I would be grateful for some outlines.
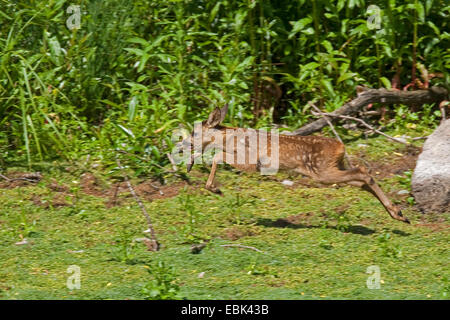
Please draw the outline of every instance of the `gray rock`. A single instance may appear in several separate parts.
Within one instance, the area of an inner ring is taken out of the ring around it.
[[[412,193],[419,208],[425,213],[438,212],[450,212],[450,118],[441,124],[428,138],[423,146],[423,150],[418,159],[411,183]]]
[[[294,182],[290,180],[284,180],[283,179],[282,184],[288,186],[293,186],[294,184]]]
[[[25,237],[23,240],[15,243],[15,245],[23,245],[28,244],[28,241]]]

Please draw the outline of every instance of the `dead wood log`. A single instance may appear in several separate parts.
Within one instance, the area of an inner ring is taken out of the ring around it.
[[[358,94],[358,96],[338,109],[332,112],[332,114],[338,116],[355,114],[365,106],[372,103],[382,103],[388,105],[394,104],[417,105],[437,103],[450,99],[448,90],[442,87],[432,87],[428,89],[411,91],[404,91],[381,89],[367,89]],[[320,130],[327,125],[326,119],[321,118],[302,127],[290,133],[292,135],[309,135]],[[333,121],[337,118],[333,117],[330,121]]]

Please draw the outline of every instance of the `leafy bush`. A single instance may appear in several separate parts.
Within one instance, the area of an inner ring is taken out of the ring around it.
[[[403,87],[409,83],[428,82],[427,74],[432,77],[430,83],[448,86],[450,77],[449,20],[450,7],[443,1],[373,1],[355,0],[279,1],[275,4],[269,1],[186,0],[176,1],[111,0],[67,1],[17,1],[1,0],[0,37],[0,165],[5,166],[12,161],[26,161],[30,167],[38,161],[60,158],[74,161],[90,153],[109,165],[113,164],[114,150],[120,148],[134,155],[127,160],[130,167],[143,169],[137,174],[161,176],[160,167],[168,164],[165,154],[172,148],[171,131],[181,126],[191,128],[193,120],[204,119],[212,107],[229,102],[230,106],[227,122],[232,125],[268,128],[275,122],[292,129],[306,123],[310,117],[307,102],[315,98],[326,111],[334,110],[354,94],[354,85],[361,84],[373,87]],[[426,107],[422,113],[411,113],[401,105],[396,110],[392,127],[415,123],[426,127],[435,125],[438,114],[435,106]],[[67,7],[74,4],[81,5],[81,29],[71,31],[66,27]],[[368,29],[367,20],[373,12],[367,11],[370,4],[379,5],[381,18],[380,29]]]

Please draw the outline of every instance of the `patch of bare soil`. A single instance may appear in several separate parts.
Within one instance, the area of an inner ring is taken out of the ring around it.
[[[132,197],[125,182],[116,182],[109,186],[98,178],[93,174],[88,172],[80,176],[80,186],[83,193],[97,197],[106,198],[106,207],[111,207],[116,205],[120,205],[124,197],[118,197],[122,194],[126,194],[125,198]],[[162,199],[176,196],[184,187],[188,185],[185,181],[167,185],[163,185],[156,181],[145,181],[132,186],[137,194],[143,199],[150,201],[157,199]],[[51,207],[55,208],[73,205],[72,201],[74,196],[67,185],[59,183],[54,179],[51,179],[50,183],[47,184],[47,188],[55,193],[49,197],[38,195],[34,195],[29,199],[36,205],[45,208]],[[11,172],[6,176],[0,177],[0,188],[12,189],[13,188],[30,186],[41,180],[42,176],[38,173],[16,172]]]
[[[187,185],[185,182],[181,182],[168,185],[162,185],[159,183],[149,181],[145,181],[135,187],[135,191],[142,197],[145,199],[150,200],[169,198],[176,196],[183,187]]]
[[[433,232],[438,232],[449,229],[450,225],[446,222],[445,218],[441,217],[438,215],[433,216],[427,215],[429,216],[424,216],[420,219],[420,223],[416,224],[417,227],[424,227],[429,229]]]
[[[104,188],[100,182],[100,180],[91,173],[87,172],[81,175],[80,185],[83,192],[89,195],[95,196],[98,197],[102,197],[107,196],[108,190]]]
[[[163,185],[156,181],[145,181],[141,183],[133,186],[133,188],[139,197],[145,200],[150,201],[174,197],[179,194],[180,190],[189,184],[185,182],[180,182],[168,185]],[[106,205],[110,207],[121,204],[121,200],[119,197],[120,194],[126,194],[127,198],[132,196],[126,183],[127,182],[120,182],[113,184],[111,188],[107,190],[105,195],[108,199]]]
[[[68,199],[70,199],[74,196],[69,194],[63,193],[57,193],[52,197],[51,201],[43,200],[41,196],[35,195],[31,198],[31,200],[35,205],[40,206],[46,209],[50,207],[56,208],[68,206],[72,205],[72,201],[68,202]]]
[[[112,207],[120,204],[121,202],[119,195],[126,194],[126,197],[132,197],[126,182],[116,182],[109,187],[102,184],[100,180],[91,173],[86,173],[82,175],[80,184],[83,192],[89,195],[100,197],[107,198],[106,207]],[[176,196],[187,184],[185,181],[163,186],[159,181],[145,181],[138,184],[133,184],[132,186],[139,197],[148,201],[169,198]]]
[[[68,193],[69,192],[69,188],[68,186],[63,184],[59,184],[55,179],[51,179],[51,183],[47,185],[48,188],[53,191],[58,192]]]
[[[450,226],[444,223],[420,223],[416,225],[420,227],[425,227],[429,229],[434,232],[439,232],[447,229],[450,228]]]
[[[224,239],[233,240],[231,241],[237,240],[243,237],[256,235],[255,234],[251,229],[245,228],[234,226],[235,227],[228,228],[224,231],[222,236]]]
[[[21,172],[17,171],[18,172],[9,172],[7,176],[1,174],[0,181],[0,188],[7,189],[12,189],[17,187],[21,187],[33,185],[33,184],[38,182],[42,179],[42,175],[38,172],[34,173],[25,172]]]
[[[382,161],[367,160],[366,155],[362,154],[358,155],[359,161],[357,160],[358,163],[366,167],[371,175],[378,179],[382,179],[393,176],[398,174],[400,175],[404,172],[415,168],[418,157],[422,149],[414,148],[409,148],[401,153],[395,153],[389,156]]]

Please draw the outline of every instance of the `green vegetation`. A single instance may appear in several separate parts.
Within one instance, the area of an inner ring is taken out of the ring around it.
[[[297,129],[312,119],[308,101],[315,101],[322,110],[333,111],[354,96],[356,84],[376,88],[416,89],[437,84],[449,88],[450,78],[449,4],[443,0],[379,0],[290,1],[246,0],[152,0],[44,0],[20,1],[0,0],[0,293],[1,299],[449,299],[448,251],[449,247],[448,214],[423,216],[415,209],[412,195],[397,192],[410,189],[411,165],[405,166],[410,150],[351,124],[336,126],[355,164],[369,165],[382,187],[412,221],[411,226],[392,220],[374,197],[355,188],[320,188],[316,185],[287,187],[279,182],[291,176],[263,177],[220,168],[217,176],[223,197],[203,190],[207,170],[196,165],[187,186],[183,168],[174,176],[167,154],[173,149],[172,133],[179,128],[191,129],[195,120],[204,120],[213,107],[230,103],[226,125],[285,130]],[[366,120],[392,136],[419,137],[429,135],[442,117],[437,105],[409,107],[400,104],[383,110],[381,104],[372,106]],[[135,201],[119,183],[124,178],[116,163],[117,155],[137,189],[149,181],[157,186],[139,190],[163,248],[157,252],[149,252],[144,240],[147,224]],[[381,271],[381,290],[367,289],[367,266],[378,265]],[[69,265],[81,267],[81,290],[69,290],[66,286]],[[70,30],[65,23],[75,13],[66,11],[70,5],[81,5],[81,28]],[[6,181],[5,177],[40,171],[43,178],[38,182]],[[373,12],[366,9],[374,3],[381,9],[380,29],[369,29],[367,21]],[[83,175],[92,173],[98,180],[89,185]],[[206,245],[198,254],[191,253],[191,245]],[[241,247],[223,247],[224,243],[253,247],[263,252]],[[414,140],[412,144],[420,147],[424,140]],[[320,134],[332,136],[328,127]]]

